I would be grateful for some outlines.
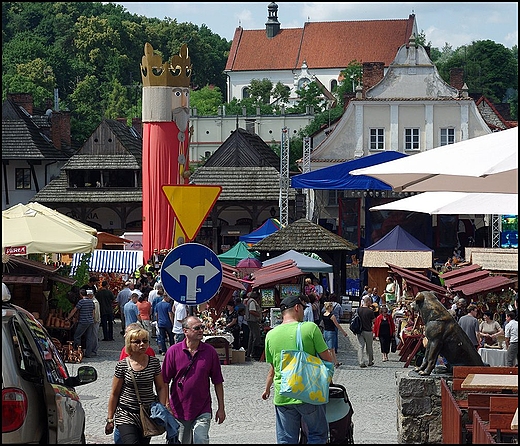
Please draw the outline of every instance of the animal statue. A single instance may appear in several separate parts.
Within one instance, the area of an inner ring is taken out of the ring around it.
[[[433,292],[429,291],[424,291],[417,294],[413,303],[412,307],[420,313],[424,323],[424,334],[427,339],[425,354],[422,364],[414,369],[417,372],[421,375],[430,375],[434,368],[439,354],[447,360],[450,366],[483,366],[484,364],[481,357],[475,348],[467,335],[454,318],[437,298]]]

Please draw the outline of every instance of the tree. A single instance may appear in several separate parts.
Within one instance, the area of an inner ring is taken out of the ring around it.
[[[506,96],[507,89],[511,87],[518,91],[518,61],[513,52],[502,45],[489,40],[474,42],[470,45],[460,47],[444,60],[438,60],[438,70],[445,81],[449,82],[451,68],[464,68],[464,80],[468,87],[470,93],[478,93],[484,95],[493,102],[498,103],[503,102]]]
[[[197,114],[204,116],[212,116],[218,114],[218,109],[222,104],[222,94],[219,87],[207,85],[199,90],[193,90],[190,94],[190,108],[197,108]]]

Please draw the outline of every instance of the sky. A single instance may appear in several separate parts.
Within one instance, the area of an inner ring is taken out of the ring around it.
[[[306,21],[316,22],[391,19],[407,19],[410,14],[415,13],[419,33],[424,31],[426,42],[441,50],[447,42],[454,49],[478,40],[491,40],[508,48],[518,45],[518,2],[424,2],[412,3],[348,2],[276,2],[278,6],[278,19],[282,28],[302,28]],[[267,8],[270,2],[113,2],[125,7],[128,12],[148,17],[176,19],[178,23],[189,22],[199,26],[205,24],[211,31],[228,40],[232,41],[235,30],[239,25],[246,30],[265,29],[268,13]]]

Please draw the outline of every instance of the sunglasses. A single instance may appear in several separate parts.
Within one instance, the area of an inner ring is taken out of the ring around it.
[[[136,344],[148,344],[149,342],[149,340],[145,339],[135,339],[137,340],[132,340],[131,343]]]
[[[190,328],[196,331],[199,331],[204,329],[206,327],[203,325],[199,325],[197,326],[192,327]]]

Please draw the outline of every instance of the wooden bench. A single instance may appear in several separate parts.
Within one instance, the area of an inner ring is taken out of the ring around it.
[[[442,425],[442,438],[443,444],[462,444],[463,432],[462,418],[463,416],[462,411],[454,397],[449,387],[444,378],[441,378],[441,405],[442,411],[441,415]]]
[[[453,378],[452,391],[465,391],[461,387],[462,383],[468,374],[495,374],[514,375],[518,375],[518,367],[487,366],[454,366],[452,374]]]
[[[494,396],[490,398],[489,413],[489,428],[490,432],[496,432],[497,438],[497,442],[502,442],[504,435],[511,439],[514,437],[518,438],[518,430],[511,430],[511,423],[514,415],[518,407],[518,400],[515,394],[515,398],[509,398],[502,396]]]

